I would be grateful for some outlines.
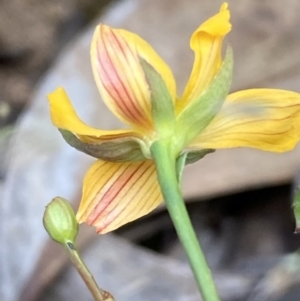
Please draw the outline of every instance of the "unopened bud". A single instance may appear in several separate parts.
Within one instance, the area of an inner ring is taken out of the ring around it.
[[[56,197],[47,205],[44,214],[43,220],[43,224],[50,237],[54,240],[61,244],[65,244],[69,242],[74,243],[78,232],[78,224],[73,210],[68,201],[60,197]]]

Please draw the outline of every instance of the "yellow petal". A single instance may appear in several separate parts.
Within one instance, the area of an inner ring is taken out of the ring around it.
[[[162,201],[162,197],[159,186],[157,181],[155,167],[153,161],[144,161],[140,163],[114,163],[98,160],[91,166],[84,179],[82,200],[77,215],[77,219],[80,223],[85,222],[88,224],[96,227],[98,233],[103,234],[114,230],[127,223],[147,214],[158,206]]]
[[[146,61],[161,75],[167,86],[174,101],[176,97],[176,88],[174,79],[171,70],[157,54],[150,45],[138,36],[130,32],[120,29],[114,29],[106,25],[100,24],[95,31],[91,47],[91,61],[95,79],[103,100],[113,113],[124,122],[139,129],[147,132],[153,129],[151,114],[151,101],[149,87],[146,80],[144,72],[140,63],[140,57]]]
[[[220,68],[222,61],[221,53],[224,36],[231,30],[231,25],[229,21],[230,15],[228,8],[228,4],[224,3],[221,8],[219,13],[209,19],[200,26],[193,34],[190,41],[190,47],[195,53],[195,58],[192,71],[188,82],[184,92],[182,98],[178,104],[179,109],[185,107],[190,102],[199,97],[210,83]]]
[[[221,148],[244,147],[250,147],[275,152],[282,152],[292,150],[300,139],[300,94],[293,92],[282,90],[258,89],[251,89],[234,93],[228,96],[221,110],[215,118],[197,138],[192,144],[191,147],[216,149]]]
[[[142,138],[141,135],[136,132],[128,130],[115,130],[109,131],[96,129],[85,124],[77,115],[64,89],[60,87],[53,92],[48,95],[48,101],[49,99],[51,117],[53,124],[58,128],[62,129],[67,130],[79,136],[83,141],[88,142],[98,140],[109,140],[119,138],[127,137],[131,137]]]

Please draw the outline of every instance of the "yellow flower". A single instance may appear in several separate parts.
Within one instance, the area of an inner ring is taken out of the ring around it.
[[[149,44],[133,33],[101,24],[96,28],[91,47],[91,63],[97,86],[104,102],[116,116],[130,127],[130,129],[107,131],[93,128],[80,121],[65,91],[61,87],[49,95],[52,123],[59,129],[69,144],[82,151],[99,159],[91,167],[85,176],[82,199],[77,215],[78,222],[85,222],[96,227],[98,233],[105,233],[113,230],[148,213],[161,203],[162,197],[150,151],[151,144],[158,139],[169,139],[172,143],[173,151],[178,157],[184,148],[201,149],[213,149],[239,147],[251,147],[274,152],[282,152],[292,150],[300,139],[300,94],[284,90],[254,89],[246,90],[227,95],[231,79],[232,64],[231,51],[227,51],[226,59],[222,59],[222,45],[224,37],[231,30],[230,17],[227,3],[223,3],[220,12],[202,24],[192,35],[190,45],[195,54],[195,59],[192,71],[182,97],[177,98],[175,81],[170,69]]]

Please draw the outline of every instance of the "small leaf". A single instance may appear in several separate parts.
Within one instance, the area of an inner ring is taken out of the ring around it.
[[[295,194],[294,199],[292,206],[294,214],[296,225],[295,232],[293,233],[298,234],[300,233],[300,187],[298,187]]]
[[[133,162],[142,161],[146,159],[142,151],[142,147],[136,140],[125,138],[120,138],[110,141],[101,142],[97,143],[86,143],[82,141],[75,135],[71,132],[63,129],[59,129],[63,137],[67,143],[78,150],[96,158],[101,159],[105,161],[118,162]]]

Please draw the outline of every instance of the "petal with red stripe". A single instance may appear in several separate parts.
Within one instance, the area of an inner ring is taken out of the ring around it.
[[[91,47],[91,61],[95,80],[103,100],[106,104],[117,117],[126,123],[145,132],[153,131],[152,113],[150,89],[140,62],[140,58],[146,61],[160,74],[166,85],[174,102],[176,97],[176,90],[175,81],[171,71],[164,61],[158,55],[148,43],[133,33],[120,29],[114,29],[106,25],[100,24],[95,31]]]
[[[182,98],[178,103],[178,109],[179,111],[190,103],[199,98],[199,97],[209,85],[217,74],[222,63],[222,45],[224,38],[231,30],[230,15],[227,3],[223,3],[219,13],[215,15],[199,26],[192,36],[190,41],[190,45],[195,54],[195,58],[192,71],[184,92]]]
[[[115,230],[123,225],[149,213],[159,205],[162,201],[162,197],[157,180],[155,167],[153,161],[145,161],[137,163],[115,163],[98,160],[91,167],[87,173],[84,180],[82,198],[79,209],[77,213],[77,218],[80,223],[85,222],[88,224],[96,227],[98,233],[103,234]]]

